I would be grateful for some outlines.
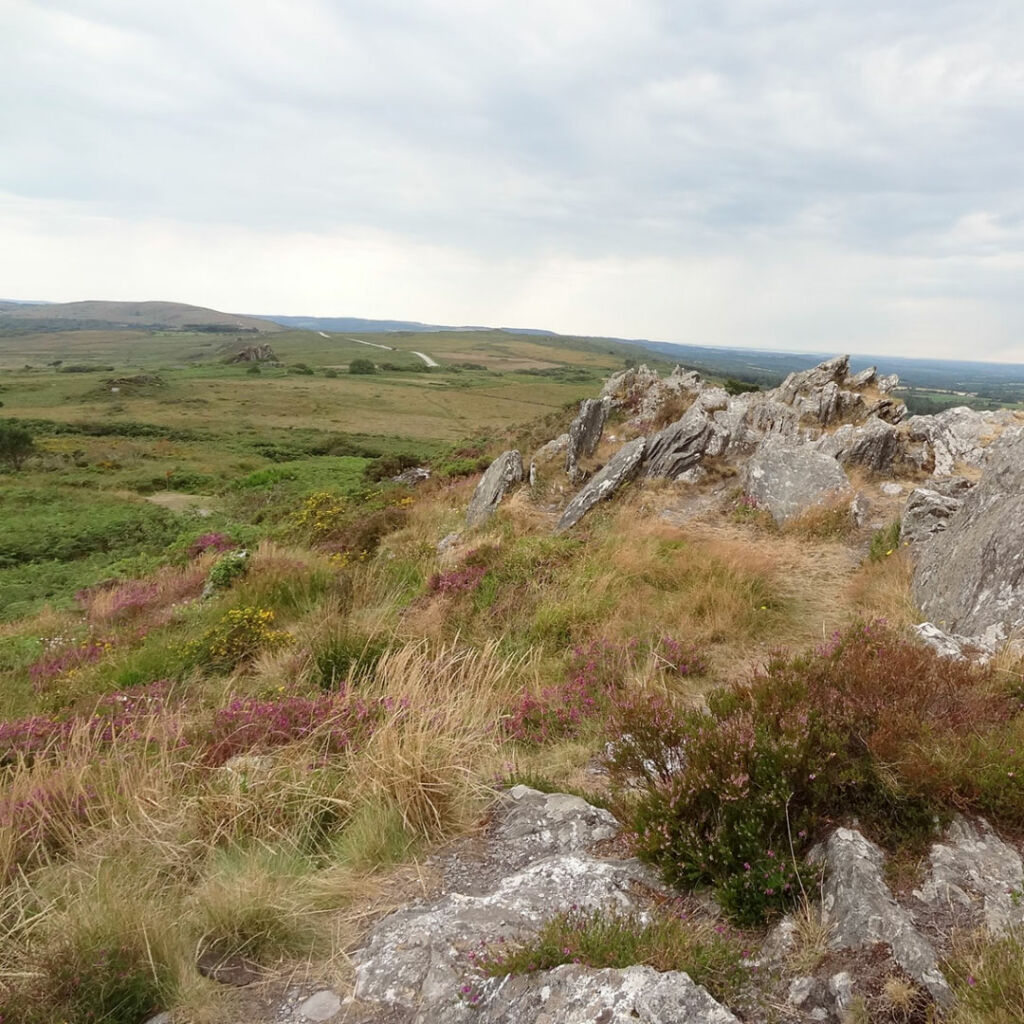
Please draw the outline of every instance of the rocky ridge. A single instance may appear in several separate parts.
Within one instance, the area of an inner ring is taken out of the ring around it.
[[[598,398],[585,400],[568,432],[540,447],[529,460],[530,487],[555,486],[555,532],[574,529],[596,505],[612,498],[633,480],[660,478],[684,484],[700,484],[713,464],[726,464],[742,483],[745,502],[783,524],[819,509],[848,512],[859,527],[870,518],[870,503],[855,485],[858,473],[889,480],[887,493],[902,496],[905,488],[894,481],[910,480],[910,493],[902,509],[902,539],[915,558],[914,599],[933,623],[924,640],[952,650],[989,651],[1024,624],[1024,555],[1018,541],[1024,526],[1024,425],[1013,411],[980,412],[961,406],[930,416],[907,417],[906,407],[893,394],[899,378],[879,376],[873,367],[852,375],[845,354],[790,376],[774,390],[733,395],[678,367],[664,379],[644,365],[627,369],[610,377]],[[467,515],[468,527],[484,523],[524,475],[521,453],[513,451],[501,454],[479,483]],[[957,634],[951,645],[937,638],[938,634]]]

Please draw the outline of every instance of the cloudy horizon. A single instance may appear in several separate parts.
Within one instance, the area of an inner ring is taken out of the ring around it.
[[[1024,8],[1008,2],[837,0],[704,0],[681,6],[662,0],[517,0],[375,0],[207,0],[203,4],[153,5],[121,0],[8,0],[0,14],[0,239],[0,296],[24,300],[164,299],[247,313],[362,317],[519,327],[694,344],[1024,362],[1024,200],[1020,127],[1024,116]]]

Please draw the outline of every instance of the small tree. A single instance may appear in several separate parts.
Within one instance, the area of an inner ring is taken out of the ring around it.
[[[35,445],[33,437],[29,430],[20,424],[10,421],[0,421],[0,460],[6,463],[15,471],[20,470],[27,458],[35,452]]]
[[[351,361],[349,365],[349,370],[350,374],[372,374],[376,373],[376,367],[371,360],[363,358],[356,358]]]

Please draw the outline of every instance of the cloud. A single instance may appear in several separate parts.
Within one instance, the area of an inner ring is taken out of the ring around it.
[[[237,309],[513,324],[707,343],[1023,358],[1020,302],[1013,285],[1024,251],[1018,139],[1024,114],[1024,61],[1016,54],[1024,10],[1004,0],[980,8],[959,0],[814,4],[807,0],[570,0],[554,5],[533,0],[301,0],[208,0],[202,4],[152,5],[120,0],[13,0],[0,16],[0,232],[0,282],[12,297],[168,297]]]

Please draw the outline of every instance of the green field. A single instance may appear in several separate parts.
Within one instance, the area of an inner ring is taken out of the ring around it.
[[[45,601],[68,604],[76,590],[109,577],[148,569],[200,531],[232,527],[272,531],[282,509],[319,490],[350,494],[368,486],[362,471],[388,455],[410,463],[430,461],[456,472],[476,469],[482,447],[525,423],[554,415],[596,391],[609,372],[622,366],[631,350],[624,346],[492,331],[325,337],[310,331],[286,331],[258,337],[157,330],[57,330],[0,334],[0,416],[26,423],[35,435],[37,454],[18,474],[0,468],[0,509],[6,529],[0,549],[0,620],[27,614]],[[278,364],[228,364],[233,353],[258,342],[270,342]],[[372,376],[349,373],[350,361],[370,358],[379,368]],[[442,364],[431,369],[413,350]]]

